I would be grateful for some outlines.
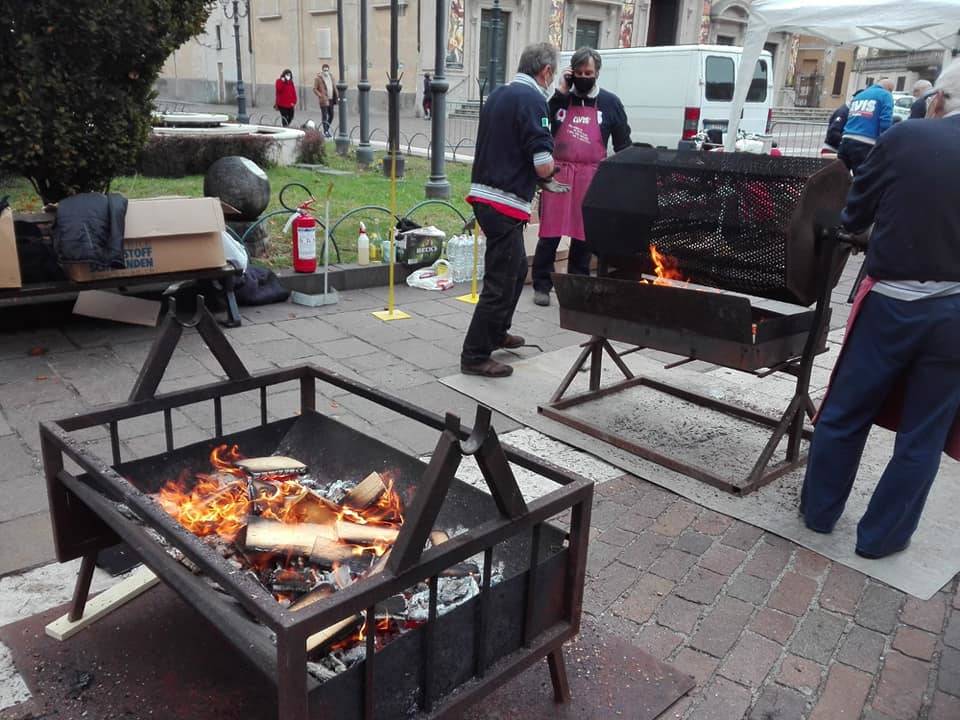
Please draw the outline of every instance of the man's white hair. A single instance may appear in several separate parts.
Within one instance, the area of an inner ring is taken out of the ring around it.
[[[912,90],[915,97],[919,97],[928,91],[932,87],[932,83],[929,81],[924,79],[920,79],[914,83]]]
[[[944,113],[948,113],[960,110],[960,61],[953,61],[941,74],[937,79],[933,89],[944,93]]]

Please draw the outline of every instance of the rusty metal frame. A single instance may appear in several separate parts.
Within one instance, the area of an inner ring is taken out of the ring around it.
[[[501,443],[490,425],[491,410],[480,406],[474,428],[466,427],[454,415],[441,416],[320,367],[308,365],[249,375],[237,357],[229,380],[156,396],[156,384],[184,326],[171,312],[157,338],[130,401],[39,426],[57,559],[61,562],[83,557],[71,608],[71,617],[82,617],[97,552],[122,540],[156,575],[213,624],[278,687],[278,717],[284,720],[308,720],[310,692],[322,684],[306,675],[306,638],[347,616],[372,609],[379,602],[424,580],[431,589],[431,619],[436,617],[437,578],[442,571],[483,551],[487,559],[474,627],[477,638],[486,637],[491,586],[489,568],[494,546],[519,534],[530,533],[535,549],[544,522],[569,512],[570,528],[567,537],[562,621],[533,636],[530,630],[536,602],[537,552],[532,552],[528,571],[523,646],[492,664],[478,651],[472,679],[450,696],[432,699],[424,683],[419,718],[444,718],[514,677],[517,672],[546,656],[557,701],[569,699],[561,645],[578,633],[583,599],[593,482]],[[268,387],[292,381],[300,383],[300,414],[316,412],[317,380],[354,393],[441,432],[440,440],[416,492],[387,569],[301,610],[286,610],[254,579],[236,571],[200,539],[184,529],[156,503],[113,469],[112,465],[90,454],[71,432],[104,424],[110,433],[113,465],[120,464],[119,422],[162,411],[168,451],[174,449],[171,412],[178,407],[204,401],[214,402],[216,437],[222,436],[222,398],[259,388],[261,406],[260,425],[267,425]],[[421,550],[462,456],[474,455],[495,499],[500,515],[432,549]],[[557,490],[525,504],[508,463],[514,463],[559,484]],[[235,361],[228,342],[201,303],[194,322],[226,368]],[[158,533],[236,601],[228,600],[170,556],[151,531]],[[363,718],[374,720],[373,668],[377,654],[370,652],[366,661]],[[66,470],[65,457],[79,465],[82,475]],[[423,677],[429,677],[432,653],[426,653]]]
[[[820,232],[817,236],[820,285],[811,327],[806,337],[801,355],[759,376],[764,377],[775,372],[783,372],[797,377],[794,395],[782,415],[776,418],[685,389],[632,374],[608,339],[601,336],[591,337],[549,401],[537,407],[540,414],[651,461],[736,495],[747,495],[806,463],[807,453],[801,451],[802,440],[811,440],[813,431],[805,426],[806,419],[813,419],[816,409],[809,393],[814,359],[826,336],[830,315],[831,278],[836,264],[846,254],[840,251],[840,238],[828,232]],[[737,418],[772,428],[772,433],[742,485],[736,484],[706,468],[689,463],[626,438],[572,414],[569,409],[637,386],[643,386]],[[601,370],[604,352],[610,357],[626,379],[605,387],[600,386]],[[589,367],[589,391],[567,398],[563,398],[575,378],[585,367]],[[771,466],[773,454],[784,437],[788,439],[785,459]]]

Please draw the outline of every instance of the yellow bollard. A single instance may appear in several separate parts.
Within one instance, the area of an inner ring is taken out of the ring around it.
[[[395,294],[394,287],[395,275],[394,271],[395,261],[395,251],[397,200],[396,153],[391,156],[391,195],[390,206],[392,227],[390,232],[389,249],[388,305],[386,310],[373,312],[374,316],[383,321],[390,321],[410,318],[412,316],[395,308]]]
[[[473,261],[471,287],[471,292],[465,295],[459,296],[455,299],[470,304],[477,304],[479,300],[478,289],[478,264],[479,258],[478,243],[476,231],[476,225],[471,230],[473,242]]]

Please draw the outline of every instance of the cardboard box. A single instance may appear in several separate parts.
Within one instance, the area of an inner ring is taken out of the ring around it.
[[[64,269],[70,279],[78,282],[222,267],[225,263],[221,234],[224,230],[224,214],[218,198],[155,198],[129,201],[125,221],[124,245],[125,269],[93,271],[85,264],[67,264]]]
[[[21,288],[21,279],[12,210],[8,206],[0,215],[0,288]]]
[[[98,290],[89,290],[78,293],[73,310],[74,314],[125,323],[156,327],[163,305],[157,301]]]

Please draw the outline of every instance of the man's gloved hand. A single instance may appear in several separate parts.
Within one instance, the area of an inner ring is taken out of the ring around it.
[[[558,193],[566,193],[571,190],[571,186],[563,183],[561,183],[552,176],[548,178],[542,178],[538,180],[538,186],[543,190],[547,192]]]

